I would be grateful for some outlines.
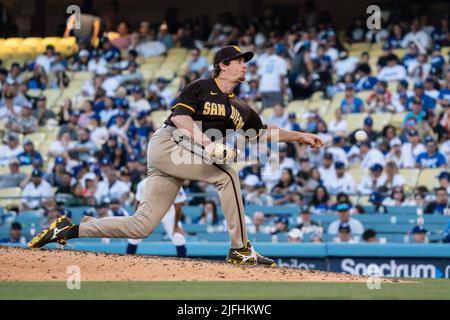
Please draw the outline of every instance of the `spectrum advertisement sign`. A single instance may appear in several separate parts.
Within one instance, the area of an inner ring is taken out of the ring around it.
[[[288,267],[293,267],[305,269],[311,269],[356,275],[368,275],[368,271],[374,268],[379,271],[380,276],[389,277],[422,278],[450,278],[450,259],[422,258],[355,258],[351,257],[345,258],[330,257],[321,259],[305,258],[280,258],[276,259],[279,266]]]

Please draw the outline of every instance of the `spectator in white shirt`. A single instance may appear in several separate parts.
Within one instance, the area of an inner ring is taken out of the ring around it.
[[[92,51],[91,56],[92,56],[88,63],[88,71],[92,72],[96,72],[98,69],[99,68],[106,68],[108,64],[107,65],[107,61],[103,58],[101,53],[97,50],[96,49]]]
[[[275,53],[275,49],[273,43],[269,42],[266,47],[267,58],[264,59],[259,66],[258,75],[260,76],[259,89],[261,93],[262,103],[262,108],[273,107],[276,103],[283,104],[284,84],[285,78],[287,75],[287,65],[286,61]]]
[[[402,147],[402,154],[406,154],[411,156],[414,160],[414,165],[415,165],[417,157],[422,153],[426,151],[425,145],[420,142],[420,137],[418,131],[414,129],[412,129],[407,132],[408,142],[403,144]]]
[[[281,128],[288,128],[289,124],[287,115],[286,115],[284,107],[280,104],[276,103],[273,110],[273,115],[268,119],[268,123],[276,125]]]
[[[408,66],[408,73],[411,79],[416,82],[424,81],[428,77],[430,73],[431,67],[430,63],[427,62],[428,58],[426,54],[427,53],[422,53],[418,55],[416,59],[411,61]]]
[[[344,134],[344,135],[348,134],[348,129],[347,122],[343,117],[341,108],[337,108],[334,112],[335,116],[329,123],[328,128],[329,132],[333,134],[333,135]]]
[[[391,81],[399,81],[404,79],[407,77],[407,73],[405,67],[402,67],[404,66],[398,64],[398,60],[396,55],[392,54],[390,54],[386,57],[387,65],[381,69],[378,75],[378,80]]]
[[[351,174],[346,171],[345,164],[340,161],[336,161],[334,165],[335,171],[335,176],[331,181],[329,186],[326,186],[330,194],[335,195],[340,193],[353,194],[356,192],[356,186],[353,178]]]
[[[338,79],[342,79],[347,73],[351,73],[355,70],[358,63],[358,58],[351,56],[349,56],[348,51],[341,51],[339,54],[339,60],[337,60],[334,64],[334,69],[336,70],[336,74],[338,78]]]
[[[33,169],[31,176],[31,180],[25,187],[22,192],[21,211],[28,210],[33,210],[41,208],[41,204],[47,201],[49,197],[53,197],[54,193],[51,186],[47,181],[43,179],[43,172],[38,169]]]
[[[128,199],[130,190],[126,183],[118,179],[118,173],[114,170],[110,170],[107,175],[107,180],[102,181],[98,184],[95,196],[97,203],[100,203],[103,199],[107,198],[111,199],[112,198],[118,198],[123,202]]]
[[[417,18],[412,21],[410,28],[411,28],[411,31],[404,36],[402,43],[402,48],[407,48],[410,42],[414,42],[418,46],[420,51],[423,52],[430,48],[431,44],[431,37],[424,31],[420,30],[420,24],[418,19]]]
[[[55,59],[55,49],[53,45],[47,45],[45,53],[38,56],[35,61],[35,64],[40,66],[44,69],[47,74],[50,72],[52,63]]]
[[[376,163],[370,167],[370,174],[365,176],[360,183],[358,187],[358,191],[362,193],[367,195],[378,190],[381,187],[385,185],[387,181],[387,177],[383,173],[383,167],[380,163]]]
[[[325,153],[323,159],[323,165],[318,168],[319,172],[320,172],[320,176],[323,183],[327,189],[330,187],[332,182],[336,175],[336,174],[333,161],[333,154],[331,153]]]
[[[401,140],[399,138],[395,138],[390,141],[389,145],[391,149],[389,152],[386,156],[386,160],[388,161],[392,161],[396,164],[398,168],[414,168],[415,166],[415,160],[410,153],[403,153]]]
[[[14,102],[14,94],[10,91],[6,91],[4,94],[4,106],[0,107],[0,119],[5,119],[9,117],[14,116],[18,117],[20,115],[21,107],[21,106],[16,105]]]
[[[144,93],[141,87],[139,86],[134,86],[131,91],[133,99],[130,102],[130,108],[136,115],[140,112],[150,112],[151,109],[150,104],[147,99],[145,99]]]
[[[342,203],[337,206],[337,208],[339,219],[334,221],[330,224],[328,228],[327,233],[331,235],[337,235],[339,230],[339,226],[344,223],[349,225],[351,232],[355,235],[361,235],[364,231],[364,227],[360,221],[350,217],[350,205],[346,203]]]
[[[15,133],[11,132],[7,135],[6,140],[7,138],[7,144],[5,145],[0,146],[0,166],[5,166],[9,164],[9,161],[18,157],[18,155],[24,151],[22,147],[19,142],[19,136]]]
[[[384,186],[390,190],[395,187],[403,187],[405,184],[405,180],[401,174],[400,174],[397,166],[395,162],[391,161],[387,162],[385,167],[386,181]]]
[[[368,169],[374,165],[375,164],[379,164],[382,166],[384,166],[386,162],[383,154],[379,149],[371,147],[371,143],[369,141],[365,141],[361,143],[360,148],[360,152],[359,156],[361,160],[362,158],[361,165],[362,169]]]
[[[287,147],[286,143],[279,143],[279,151],[278,155],[273,154],[271,160],[266,163],[261,173],[261,180],[266,183],[268,189],[271,190],[275,184],[277,184],[281,178],[282,172],[286,167],[292,170],[294,174],[297,174],[299,167],[298,163],[294,159],[287,156]]]

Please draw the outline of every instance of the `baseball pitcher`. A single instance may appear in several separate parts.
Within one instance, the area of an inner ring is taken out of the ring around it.
[[[148,145],[147,157],[148,165],[148,178],[143,190],[142,199],[134,215],[127,217],[105,218],[99,219],[85,218],[79,225],[75,225],[64,215],[29,242],[28,247],[41,247],[50,242],[66,243],[68,239],[81,237],[108,238],[146,238],[159,223],[172,204],[184,180],[198,180],[210,183],[217,187],[221,204],[225,217],[231,241],[231,246],[226,261],[235,264],[258,264],[270,266],[276,266],[274,261],[257,253],[248,240],[245,226],[243,205],[238,174],[228,163],[233,161],[237,155],[237,150],[220,143],[220,135],[224,136],[235,130],[249,140],[255,140],[263,134],[267,136],[267,140],[275,139],[279,142],[297,141],[318,149],[324,142],[316,135],[308,133],[289,131],[270,124],[264,124],[256,112],[242,100],[233,94],[234,88],[245,79],[246,63],[253,58],[253,52],[243,52],[236,46],[225,46],[217,52],[214,59],[213,77],[196,80],[185,87],[172,107],[172,112],[162,127],[153,134]]]

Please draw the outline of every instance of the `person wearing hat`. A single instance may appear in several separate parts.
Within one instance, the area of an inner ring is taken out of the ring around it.
[[[435,84],[436,83],[437,83],[433,77],[429,76],[425,79],[424,84],[424,94],[430,97],[435,100],[437,100],[439,96],[439,90],[436,89]]]
[[[399,113],[400,112],[404,112],[407,108],[407,103],[408,97],[412,94],[408,92],[408,81],[406,80],[399,80],[397,84],[396,91],[392,96],[391,102],[395,109],[395,112]]]
[[[9,161],[9,173],[6,173],[2,175],[0,175],[0,189],[7,188],[13,188],[20,187],[20,188],[24,187],[27,180],[28,175],[24,172],[20,172],[20,164],[18,159],[14,158],[10,160]]]
[[[323,233],[323,229],[320,225],[320,224],[315,221],[311,219],[311,213],[308,209],[307,207],[302,207],[297,218],[297,221],[298,225],[294,228],[296,228],[301,231],[303,235],[322,235]]]
[[[88,67],[90,56],[90,52],[86,49],[81,49],[75,57],[73,62],[70,66],[70,70],[73,71],[77,72],[82,71],[88,71]]]
[[[164,108],[165,107],[169,107],[172,103],[175,97],[173,93],[171,88],[167,85],[172,81],[163,77],[158,77],[156,80],[157,94],[162,100]]]
[[[287,62],[277,54],[273,42],[269,41],[265,47],[265,55],[257,60],[258,67],[259,83],[259,90],[261,94],[262,104],[263,109],[273,107],[277,104],[284,105],[283,95],[285,91],[284,82],[287,75]]]
[[[299,123],[297,119],[297,115],[296,112],[289,112],[288,115],[288,121],[287,128],[292,131],[301,131],[301,128]]]
[[[390,150],[386,156],[386,161],[392,161],[396,163],[397,167],[401,169],[408,168],[414,168],[415,166],[415,160],[411,153],[409,153],[403,152],[404,148],[403,150],[402,141],[398,138],[396,137],[390,141],[389,144]]]
[[[136,85],[131,88],[132,99],[130,102],[130,110],[135,113],[146,112],[150,112],[151,108],[150,104],[146,98],[142,88],[138,85]]]
[[[442,171],[438,176],[439,186],[446,189],[449,194],[450,194],[450,172],[448,171]]]
[[[41,247],[50,242],[66,243],[68,239],[81,237],[102,238],[131,238],[138,239],[148,237],[170,208],[181,186],[186,179],[208,182],[218,187],[218,191],[231,240],[231,248],[226,260],[230,263],[262,264],[272,266],[276,265],[275,261],[257,254],[248,240],[245,224],[245,215],[238,173],[228,163],[234,162],[238,152],[230,147],[211,140],[213,130],[216,138],[219,133],[223,136],[240,129],[245,138],[256,140],[261,134],[268,135],[269,139],[278,135],[278,141],[285,142],[296,141],[317,148],[324,146],[322,140],[316,135],[307,133],[284,130],[273,125],[265,125],[255,111],[233,93],[236,86],[245,79],[246,64],[253,56],[253,52],[242,52],[238,46],[227,46],[217,51],[214,60],[213,78],[200,79],[190,83],[181,92],[172,108],[172,112],[161,128],[152,136],[148,145],[148,176],[142,192],[142,198],[135,214],[128,217],[121,217],[98,219],[90,219],[77,225],[72,224],[67,218],[61,218],[55,226],[38,235],[30,241],[29,247]],[[52,239],[55,227],[59,229],[69,226],[69,228]],[[194,141],[197,147],[189,149],[192,145],[189,140]],[[103,189],[108,193],[108,184]]]
[[[403,144],[402,147],[402,153],[408,154],[413,156],[414,161],[414,165],[416,165],[416,159],[419,155],[420,154],[426,151],[425,146],[421,141],[421,139],[419,133],[416,129],[410,129],[406,131],[406,134],[408,141]]]
[[[18,222],[13,222],[11,225],[10,229],[10,233],[9,237],[4,238],[0,239],[0,243],[7,244],[23,244],[27,243],[25,238],[22,234],[22,227],[20,223]]]
[[[338,213],[338,219],[332,222],[327,229],[327,233],[331,235],[338,235],[339,231],[340,224],[347,224],[349,227],[353,235],[362,235],[364,231],[364,227],[360,221],[351,217],[350,216],[350,212],[351,206],[347,203],[339,203],[336,209]]]
[[[92,142],[96,145],[98,149],[101,149],[102,145],[107,141],[109,134],[108,129],[103,125],[102,125],[100,116],[96,113],[94,113],[89,117],[90,121],[89,122],[88,129],[90,129],[90,138]]]
[[[347,223],[341,223],[338,228],[338,238],[337,236],[334,240],[334,242],[339,243],[357,243],[356,239],[353,239],[352,237],[352,233],[350,225]]]
[[[343,114],[356,113],[361,113],[365,111],[364,104],[363,100],[356,96],[354,91],[354,87],[353,84],[347,84],[345,88],[345,95],[343,99],[341,100],[340,107]]]
[[[428,232],[423,225],[416,225],[411,231],[411,232],[413,243],[419,244],[423,244],[428,242],[427,235]]]
[[[23,149],[19,142],[19,135],[13,132],[9,132],[4,137],[6,144],[4,144],[0,145],[0,166],[7,166],[10,160],[17,159],[18,155],[22,153]]]
[[[48,182],[43,179],[43,172],[39,169],[33,169],[31,176],[31,180],[24,188],[21,194],[21,207],[20,205],[22,211],[29,210],[35,210],[40,208],[45,201],[49,200],[49,198],[54,196],[54,193],[52,187]]]
[[[444,168],[448,165],[446,159],[443,154],[438,151],[436,141],[430,136],[425,137],[425,143],[426,151],[419,154],[416,159],[416,167],[421,169],[428,168]]]
[[[384,154],[377,148],[373,147],[372,146],[371,142],[368,140],[366,140],[359,143],[358,142],[359,148],[359,158],[361,161],[361,168],[364,169],[370,169],[373,165],[378,163],[382,166],[384,166],[386,162]]]
[[[20,165],[31,165],[35,162],[37,161],[42,162],[44,161],[42,156],[39,151],[35,149],[33,141],[29,139],[25,139],[23,147],[24,149],[25,150],[18,155],[18,159],[20,163]]]
[[[274,224],[271,228],[271,234],[274,235],[281,233],[286,233],[288,230],[289,223],[289,219],[287,217],[283,216],[279,216],[274,220]]]
[[[44,53],[41,54],[36,57],[35,61],[35,65],[42,67],[46,74],[49,74],[51,70],[51,66],[52,64],[55,60],[55,52],[56,54],[55,47],[52,45],[47,45]]]
[[[408,110],[413,110],[413,104],[417,102],[418,101],[420,101],[422,106],[422,111],[434,110],[436,106],[436,101],[431,97],[426,94],[425,93],[425,88],[424,84],[421,80],[414,82],[414,92],[413,96],[409,97],[408,100],[408,105],[407,103]]]
[[[383,174],[383,165],[378,163],[374,163],[370,168],[370,174],[363,177],[358,187],[358,191],[364,194],[368,195],[377,190],[381,187],[385,185],[387,180],[386,175]]]
[[[356,185],[354,180],[352,176],[346,169],[344,162],[340,161],[337,161],[334,163],[335,175],[331,180],[327,189],[331,195],[336,195],[343,192],[347,194],[354,194],[356,191]]]
[[[321,164],[318,169],[320,173],[320,177],[323,183],[327,189],[330,187],[331,183],[334,178],[336,174],[334,164],[334,158],[332,153],[326,152],[323,156],[323,160]]]
[[[106,69],[108,65],[107,61],[103,58],[103,56],[102,52],[98,49],[93,49],[91,52],[91,57],[88,63],[87,67],[89,72],[97,73],[97,70],[104,70]]]
[[[397,81],[402,80],[407,78],[407,72],[404,66],[399,64],[398,62],[398,58],[395,54],[391,53],[386,56],[386,66],[382,67],[379,73],[378,74],[378,80],[381,80],[389,82],[390,81]]]

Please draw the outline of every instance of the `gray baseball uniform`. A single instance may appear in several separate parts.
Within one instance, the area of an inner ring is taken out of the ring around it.
[[[194,81],[181,92],[176,104],[172,108],[172,113],[161,128],[157,130],[150,140],[147,153],[148,167],[148,178],[142,194],[142,199],[134,215],[127,217],[117,217],[97,219],[91,218],[84,219],[79,227],[79,237],[121,238],[144,238],[150,235],[153,229],[157,226],[172,204],[181,186],[186,179],[203,181],[215,185],[218,191],[222,208],[226,219],[231,241],[231,248],[242,248],[247,242],[247,233],[245,227],[244,208],[241,194],[238,174],[231,166],[224,164],[208,164],[198,155],[191,152],[177,144],[172,137],[172,133],[176,128],[170,119],[175,115],[189,115],[196,121],[201,121],[201,130],[208,135],[207,129],[217,129],[225,135],[227,129],[242,130],[247,139],[256,139],[262,131],[267,128],[256,113],[243,101],[234,95],[228,95],[222,92],[216,81],[211,78]]]

